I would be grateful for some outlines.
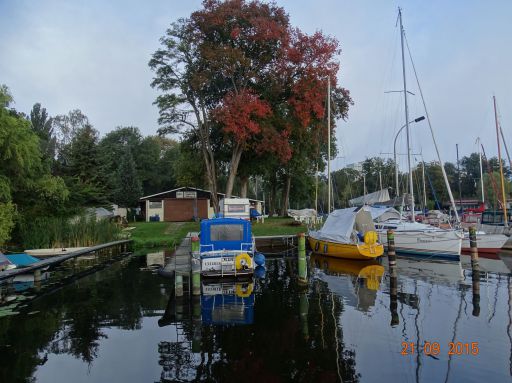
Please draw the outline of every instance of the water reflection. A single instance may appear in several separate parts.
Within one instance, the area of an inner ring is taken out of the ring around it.
[[[357,308],[362,311],[367,311],[374,305],[383,275],[385,271],[384,267],[376,261],[362,261],[338,259],[314,254],[311,258],[311,262],[315,267],[317,271],[321,270],[323,273],[317,273],[316,277],[327,283],[329,290],[344,298],[346,304]]]
[[[0,318],[0,382],[68,382],[72,376],[74,382],[207,381],[301,381],[305,382],[411,381],[421,382],[438,381],[454,382],[470,380],[510,381],[512,368],[512,286],[510,276],[481,270],[477,273],[462,267],[460,263],[398,258],[396,273],[389,269],[386,262],[353,262],[315,256],[310,258],[311,276],[306,287],[296,284],[297,264],[294,258],[268,259],[262,277],[240,283],[202,283],[200,296],[175,297],[173,284],[146,267],[160,257],[144,255],[113,263],[107,268],[57,286],[45,280],[39,292],[31,287],[28,291],[36,297],[19,305],[20,315]],[[479,355],[448,354],[450,342],[478,343]],[[440,351],[437,355],[426,355],[425,343],[439,342]],[[416,352],[402,355],[403,343],[414,344]]]

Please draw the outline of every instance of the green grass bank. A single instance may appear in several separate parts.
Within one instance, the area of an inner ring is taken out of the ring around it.
[[[199,223],[193,222],[139,222],[129,225],[136,227],[130,231],[130,237],[134,242],[135,248],[150,247],[172,247],[175,245],[179,245],[188,232],[200,232]],[[284,235],[294,235],[303,232],[307,232],[307,228],[303,225],[294,225],[293,219],[289,218],[267,218],[264,223],[259,223],[253,222],[252,226],[253,236]]]

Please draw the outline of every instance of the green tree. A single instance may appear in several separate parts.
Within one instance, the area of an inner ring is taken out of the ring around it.
[[[44,163],[51,167],[56,155],[57,140],[53,132],[53,119],[49,117],[45,108],[42,108],[40,103],[35,103],[30,113],[31,129],[38,135],[40,142],[40,148],[43,158]]]
[[[88,121],[86,117],[75,111],[69,113],[81,116],[78,123],[71,123],[66,128],[70,133],[64,140],[60,141],[59,149],[58,164],[59,172],[63,177],[67,186],[70,190],[70,204],[76,208],[81,208],[85,206],[109,206],[106,186],[105,175],[103,171],[99,157],[98,144],[98,133]],[[68,121],[73,121],[72,117]]]
[[[52,212],[56,202],[61,203],[67,200],[69,193],[61,178],[52,176],[49,172],[49,168],[43,165],[41,161],[42,156],[40,146],[40,140],[31,128],[31,123],[21,114],[9,107],[12,99],[6,86],[0,86],[0,164],[0,211],[0,244],[7,240],[16,222],[31,219],[37,214],[48,214]]]
[[[115,190],[115,197],[114,201],[121,206],[130,208],[138,206],[138,201],[142,194],[141,182],[139,180],[134,160],[131,151],[130,146],[126,146],[125,151],[121,159],[119,168],[116,176],[117,186]]]

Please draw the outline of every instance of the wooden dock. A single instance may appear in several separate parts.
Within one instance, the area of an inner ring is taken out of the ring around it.
[[[127,251],[128,245],[133,240],[120,240],[122,241],[117,241],[99,245],[90,247],[72,252],[62,255],[42,260],[26,267],[7,270],[0,272],[0,281],[7,280],[17,275],[35,272],[48,267],[53,266],[74,258],[95,252],[102,251],[111,250],[115,248],[121,251]]]

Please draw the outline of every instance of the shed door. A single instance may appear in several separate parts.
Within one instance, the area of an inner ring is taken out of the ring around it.
[[[194,216],[194,207],[197,202],[197,216],[200,218],[208,218],[208,199],[190,199],[180,198],[178,199],[166,199],[164,203],[164,220],[176,222],[193,220]]]

